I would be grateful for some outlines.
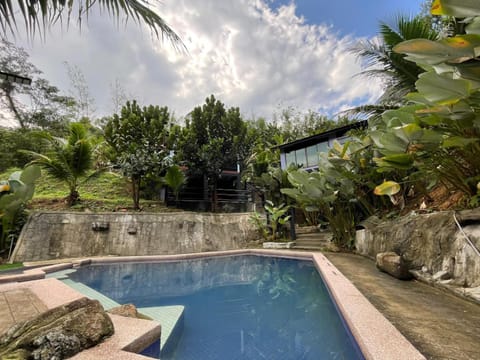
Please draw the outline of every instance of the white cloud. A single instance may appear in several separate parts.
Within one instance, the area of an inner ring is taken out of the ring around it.
[[[379,85],[353,76],[361,70],[347,49],[355,39],[348,37],[339,37],[331,27],[321,24],[313,26],[304,24],[303,19],[296,16],[293,4],[272,11],[265,0],[170,0],[162,3],[158,11],[184,41],[189,54],[178,53],[168,44],[152,38],[147,30],[142,30],[136,25],[132,24],[116,29],[111,20],[93,13],[80,33],[73,27],[65,34],[55,27],[45,43],[37,41],[32,48],[27,44],[26,48],[32,55],[32,60],[52,83],[66,90],[69,83],[63,61],[77,65],[84,73],[96,102],[98,115],[111,114],[110,85],[117,78],[127,91],[144,104],[168,105],[179,116],[185,115],[212,93],[228,106],[239,106],[243,114],[269,117],[280,107],[294,106],[300,110],[311,109],[330,114],[363,100],[373,101],[380,93]]]

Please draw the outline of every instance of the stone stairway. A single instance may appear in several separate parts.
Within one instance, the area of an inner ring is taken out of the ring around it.
[[[318,229],[309,227],[308,229],[297,228],[296,231],[297,238],[293,247],[295,249],[301,249],[306,250],[319,251],[323,250],[331,245],[332,235],[330,232],[324,231],[318,231]]]

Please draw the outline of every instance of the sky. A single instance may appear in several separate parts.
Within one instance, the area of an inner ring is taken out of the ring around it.
[[[9,40],[25,48],[31,56],[30,61],[43,71],[42,76],[68,94],[71,87],[65,63],[75,66],[82,72],[88,85],[90,94],[95,100],[95,117],[111,115],[115,109],[111,88],[116,82],[121,85],[128,97],[137,99],[142,106],[151,104],[169,107],[176,117],[183,117],[195,107],[204,103],[206,97],[213,94],[228,107],[238,106],[245,118],[271,117],[289,106],[301,112],[309,110],[332,116],[340,111],[356,105],[375,102],[381,93],[381,84],[356,76],[362,69],[348,49],[358,41],[373,38],[377,33],[379,21],[392,23],[396,14],[417,14],[420,10],[421,0],[298,0],[163,0],[157,6],[159,13],[182,39],[188,51],[179,53],[166,41],[152,37],[149,30],[131,21],[126,25],[118,25],[106,14],[93,11],[80,30],[75,22],[68,27],[57,25],[52,27],[44,40],[37,38],[32,41],[21,35]]]

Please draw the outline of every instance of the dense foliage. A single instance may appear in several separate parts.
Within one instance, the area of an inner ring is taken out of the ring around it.
[[[135,210],[140,208],[140,188],[143,177],[150,175],[160,176],[167,166],[169,153],[167,141],[170,123],[170,114],[167,107],[150,106],[141,108],[136,101],[126,103],[119,114],[114,114],[104,127],[105,142],[110,146],[106,150],[112,165],[120,170],[124,175],[130,178],[132,186],[132,197]]]
[[[318,171],[308,172],[297,168],[281,169],[278,145],[351,123],[349,118],[333,120],[311,111],[302,113],[290,108],[282,110],[269,121],[262,119],[246,120],[238,107],[228,107],[212,95],[189,113],[183,126],[175,122],[167,107],[141,106],[135,101],[127,101],[119,113],[105,119],[103,129],[96,129],[87,118],[67,126],[72,119],[72,99],[61,95],[46,82],[34,82],[32,89],[1,83],[5,104],[17,118],[20,129],[0,129],[0,156],[2,169],[11,166],[23,166],[28,159],[25,154],[35,155],[37,163],[68,184],[71,204],[78,200],[78,181],[93,164],[98,168],[110,167],[129,179],[135,209],[140,209],[140,199],[159,193],[159,188],[165,185],[171,188],[178,204],[179,194],[188,182],[201,182],[206,190],[215,190],[225,170],[241,170],[243,186],[256,191],[273,223],[267,224],[257,216],[252,219],[261,228],[264,237],[276,239],[292,208],[302,209],[309,224],[328,224],[338,245],[352,247],[356,225],[371,215],[397,214],[408,203],[408,196],[421,195],[427,197],[432,188],[440,184],[448,189],[464,194],[462,206],[478,206],[480,202],[480,67],[478,52],[480,45],[480,4],[458,0],[434,0],[431,13],[435,16],[448,15],[448,21],[458,25],[451,31],[439,31],[439,26],[432,26],[431,19],[398,17],[396,26],[381,25],[381,43],[362,43],[356,50],[366,61],[366,76],[381,76],[385,81],[385,90],[379,103],[363,109],[372,114],[368,130],[351,133],[348,142],[334,144],[327,152],[319,155]],[[3,42],[17,65],[33,73],[37,71],[27,60],[27,55]],[[46,103],[34,109],[23,107],[16,96],[21,93],[36,98],[46,98]],[[69,133],[69,138],[64,141],[55,136]],[[36,133],[40,130],[47,130],[39,137]]]

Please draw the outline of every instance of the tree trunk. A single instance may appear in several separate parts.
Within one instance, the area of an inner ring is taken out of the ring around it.
[[[140,187],[141,177],[139,177],[135,176],[131,178],[132,184],[132,195],[134,208],[135,210],[139,210],[140,208]]]
[[[5,90],[5,95],[8,101],[8,104],[10,109],[14,114],[17,121],[18,121],[21,128],[25,128],[25,124],[21,115],[19,111],[16,106],[12,96],[13,87],[11,85],[6,88],[3,88],[4,92]]]

